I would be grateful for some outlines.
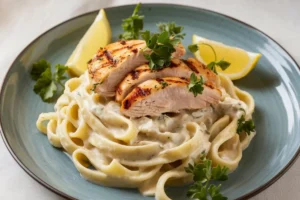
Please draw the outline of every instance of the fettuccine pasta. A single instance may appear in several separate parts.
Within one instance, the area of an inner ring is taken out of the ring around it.
[[[78,78],[72,78],[66,82],[64,94],[58,100],[55,106],[55,112],[40,114],[36,124],[39,130],[47,135],[50,143],[54,146],[63,149],[71,156],[75,166],[79,172],[85,179],[98,184],[115,187],[138,188],[143,195],[152,196],[161,200],[169,199],[165,192],[166,185],[183,185],[192,182],[192,177],[183,170],[190,163],[195,163],[203,152],[211,159],[214,165],[227,166],[231,172],[236,169],[242,157],[243,150],[247,148],[255,133],[254,131],[249,135],[245,133],[237,134],[238,119],[244,114],[246,119],[251,119],[254,108],[254,101],[251,95],[235,87],[229,78],[220,75],[222,95],[221,101],[216,105],[199,110],[183,111],[174,115],[163,114],[158,117],[143,117],[135,119],[131,119],[120,114],[120,108],[119,104],[92,91],[92,85],[87,72]]]

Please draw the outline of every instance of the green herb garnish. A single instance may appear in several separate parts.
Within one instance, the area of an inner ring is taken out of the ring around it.
[[[202,155],[199,163],[195,163],[194,165],[190,164],[185,169],[186,172],[192,174],[193,176],[194,184],[191,185],[188,190],[187,196],[192,199],[204,200],[208,200],[207,199],[208,194],[210,196],[212,200],[227,200],[227,197],[225,197],[220,193],[221,183],[217,186],[209,182],[212,181],[225,181],[229,178],[227,174],[229,169],[226,167],[222,167],[219,165],[215,167],[212,167],[212,161],[208,159],[206,159],[204,155]]]
[[[203,94],[202,93],[204,89],[203,85],[204,83],[203,77],[201,75],[199,79],[198,79],[195,73],[193,72],[190,76],[190,82],[188,86],[189,91],[193,93],[195,97],[199,94]]]
[[[196,44],[192,44],[188,46],[188,48],[192,53],[196,53],[194,52],[198,51],[198,45]]]
[[[159,83],[162,85],[162,89],[163,89],[169,85],[167,82],[163,81]]]
[[[146,31],[141,33],[142,38],[146,41],[146,44],[148,48],[144,53],[145,58],[149,61],[149,68],[152,70],[158,70],[170,65],[171,57],[172,53],[175,52],[175,49],[170,38],[169,32],[165,31],[161,33],[151,34],[150,31]]]
[[[35,63],[34,63],[31,71],[31,75],[32,79],[36,81],[35,85],[34,86],[34,92],[40,96],[41,97],[43,101],[47,102],[48,101],[54,96],[57,91],[57,84],[61,85],[64,89],[64,85],[61,81],[66,79],[68,77],[64,76],[64,75],[66,71],[69,67],[62,65],[59,64],[55,66],[55,71],[56,72],[52,73],[51,68],[51,64],[45,60],[43,59],[39,61]]]
[[[216,70],[216,68],[217,66],[221,68],[223,71],[227,69],[230,65],[231,63],[228,62],[222,59],[218,61],[217,62],[217,58],[216,53],[214,49],[211,45],[204,43],[200,43],[200,45],[204,45],[209,46],[212,50],[214,54],[215,59],[216,60],[211,62],[206,66],[210,69],[216,74],[218,74]],[[195,53],[199,49],[197,44],[191,44],[193,45],[189,45],[188,48],[191,52]]]
[[[92,87],[91,91],[95,91],[95,90],[98,84],[99,85],[103,83],[101,82],[93,84],[93,89]]]
[[[119,38],[122,39],[127,40],[138,39],[140,34],[140,32],[143,28],[143,21],[144,17],[143,15],[139,15],[138,13],[140,9],[141,3],[138,3],[135,8],[133,12],[132,16],[129,17],[123,20],[122,26],[124,31],[124,33],[119,35]]]
[[[178,40],[178,44],[182,38],[183,39],[186,34],[184,33],[180,33],[183,31],[184,27],[182,26],[175,26],[177,25],[173,22],[169,23],[160,23],[157,25],[159,29],[160,33],[161,32],[167,31],[169,33],[170,37],[172,37],[173,40]]]
[[[145,58],[149,61],[149,66],[151,70],[159,70],[169,66],[171,62],[170,62],[172,58],[172,53],[176,51],[175,47],[181,40],[179,39],[182,39],[184,34],[180,34],[179,29],[173,23],[172,27],[174,26],[176,27],[171,29],[173,30],[170,30],[169,25],[164,24],[160,26],[160,30],[163,32],[159,33],[151,34],[148,30],[141,33],[142,38],[145,40],[147,45],[147,49],[145,49],[144,54]],[[176,29],[176,32],[174,32],[174,29]],[[182,28],[180,28],[181,32]]]
[[[238,121],[237,133],[239,134],[244,132],[248,134],[249,135],[250,135],[252,131],[253,132],[255,131],[255,127],[254,123],[252,119],[246,120],[245,121],[245,117],[243,114]]]

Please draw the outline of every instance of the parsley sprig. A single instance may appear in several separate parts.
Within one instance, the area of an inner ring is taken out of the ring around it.
[[[249,135],[250,135],[252,131],[253,133],[255,130],[255,125],[252,119],[246,120],[245,119],[245,115],[243,115],[239,118],[238,122],[237,133],[239,134],[244,132],[248,134]]]
[[[159,31],[162,32],[167,31],[172,39],[174,40],[178,40],[178,44],[181,40],[182,39],[184,39],[185,33],[182,33],[182,32],[184,28],[183,26],[178,26],[174,23],[176,22],[172,22],[170,23],[161,23],[157,24]]]
[[[177,40],[173,40],[170,36],[170,34],[166,31],[161,32],[163,33],[159,33],[151,34],[148,30],[146,31],[141,33],[142,38],[146,41],[147,49],[145,49],[144,54],[145,58],[149,61],[149,66],[151,70],[159,70],[170,65],[171,57],[172,53],[176,51],[175,50],[174,46],[177,42]]]
[[[214,56],[214,61],[211,62],[206,66],[210,69],[216,74],[218,74],[216,70],[216,67],[220,67],[223,71],[227,69],[230,65],[231,63],[228,62],[223,59],[222,59],[218,61],[217,60],[217,56],[215,51],[213,47],[210,45],[206,43],[200,43],[200,45],[205,45],[211,48],[213,52]],[[191,52],[195,53],[199,48],[198,49],[198,44],[191,44],[193,45],[189,45],[188,48]]]
[[[64,88],[63,82],[61,81],[66,79],[68,77],[64,76],[64,75],[68,67],[63,65],[57,64],[55,67],[55,71],[53,74],[52,72],[50,63],[43,59],[39,61],[35,63],[34,63],[31,71],[31,75],[32,79],[36,81],[35,85],[34,86],[34,92],[39,95],[42,99],[42,100],[46,102],[52,99],[57,91],[57,84],[61,85],[62,88]]]
[[[151,70],[157,70],[161,69],[170,65],[172,53],[176,51],[173,45],[177,45],[185,35],[182,31],[183,31],[183,26],[177,26],[174,22],[170,23],[161,23],[157,25],[159,29],[160,33],[155,33],[151,34],[149,30],[142,32],[143,26],[143,22],[144,16],[138,14],[141,4],[140,2],[135,8],[133,12],[132,16],[129,17],[123,20],[122,26],[124,31],[125,32],[118,37],[121,39],[128,40],[135,39],[139,39],[139,35],[146,41],[147,47],[144,51],[144,56],[149,62],[149,66]]]
[[[93,89],[92,87],[91,91],[95,92],[95,90],[97,86],[102,84],[102,82],[97,82],[99,83],[94,83],[93,85]]]
[[[212,167],[212,161],[208,159],[206,159],[204,155],[202,155],[199,163],[195,163],[194,165],[190,164],[185,169],[186,172],[192,174],[193,176],[194,184],[191,185],[188,190],[187,196],[192,199],[204,200],[208,200],[207,199],[208,194],[210,196],[212,200],[227,200],[227,197],[225,197],[220,193],[221,183],[217,186],[211,183],[211,181],[226,181],[228,178],[228,170],[230,170],[226,167],[222,167],[219,165],[215,167]]]
[[[119,38],[122,39],[127,40],[138,39],[140,34],[140,32],[143,28],[143,21],[144,17],[143,15],[139,15],[138,13],[140,9],[141,3],[138,3],[135,8],[133,12],[132,16],[129,17],[125,19],[123,19],[122,28],[123,26],[124,33],[119,35]]]
[[[162,85],[162,89],[166,88],[169,84],[167,82],[163,81],[159,83]]]
[[[173,22],[171,23],[162,23],[158,25],[159,29],[162,32],[158,33],[151,33],[148,30],[141,33],[142,38],[146,41],[147,48],[145,49],[144,54],[145,58],[149,61],[149,66],[151,70],[159,70],[169,66],[171,62],[172,57],[172,53],[176,51],[175,47],[183,38],[185,34],[181,33],[184,27],[178,26]]]
[[[194,98],[195,97],[199,94],[203,94],[202,93],[204,89],[203,85],[204,83],[203,77],[201,75],[199,79],[198,78],[194,72],[190,75],[190,82],[188,86],[188,90],[194,94]]]

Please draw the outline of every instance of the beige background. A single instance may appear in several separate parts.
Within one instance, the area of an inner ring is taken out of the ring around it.
[[[0,0],[0,86],[7,70],[13,60],[22,49],[40,34],[59,23],[83,13],[104,7],[134,3],[139,2],[134,0],[114,0],[112,1],[104,0]],[[163,0],[142,1],[140,2],[152,2],[175,3],[201,7],[220,12],[239,19],[254,26],[268,34],[277,41],[300,63],[300,56],[299,52],[300,44],[300,1],[296,0],[226,0]],[[27,175],[17,164],[10,155],[6,149],[2,140],[0,138],[0,199],[15,199],[13,200],[24,199],[39,200],[62,199],[62,198],[44,188]],[[300,158],[287,173],[279,180],[269,188],[253,198],[253,200],[279,200],[283,199],[288,200],[300,199]]]

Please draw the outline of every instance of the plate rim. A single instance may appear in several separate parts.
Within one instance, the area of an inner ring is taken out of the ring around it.
[[[209,12],[226,18],[239,23],[247,27],[252,29],[261,34],[269,39],[281,48],[290,58],[298,68],[300,71],[300,66],[290,53],[279,43],[274,39],[264,32],[257,28],[247,23],[229,15],[225,14],[205,8],[179,4],[171,3],[142,3],[142,5],[155,6],[175,6],[183,8],[192,9],[197,9],[200,11]],[[70,199],[76,199],[68,194],[54,187],[40,178],[40,177],[33,173],[19,158],[15,153],[13,149],[10,145],[2,128],[3,123],[0,117],[0,133],[4,143],[7,149],[11,155],[20,167],[32,178],[47,189],[53,192],[62,197]],[[35,42],[39,39],[45,35],[58,27],[63,25],[73,20],[95,13],[99,12],[100,8],[95,10],[84,13],[70,18],[59,23],[48,29],[39,35],[24,47],[23,49],[16,57],[10,65],[3,79],[0,90],[0,102],[3,94],[4,84],[7,80],[8,76],[7,76],[16,60]],[[273,184],[287,172],[291,168],[298,158],[300,154],[300,144],[298,149],[291,159],[282,170],[281,170],[272,178],[267,182],[261,186],[237,198],[237,200],[249,199],[251,197],[255,196],[265,190]],[[121,5],[104,7],[103,9],[118,8],[127,7],[137,5],[135,4],[125,4]]]

